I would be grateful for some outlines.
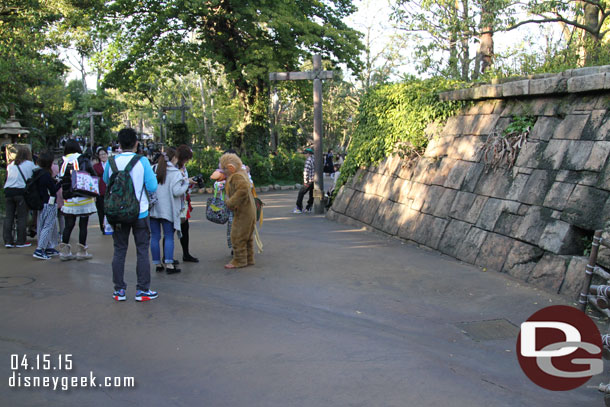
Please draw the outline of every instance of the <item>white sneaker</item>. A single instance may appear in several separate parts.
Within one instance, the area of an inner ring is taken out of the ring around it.
[[[299,214],[303,213],[300,209],[296,208],[291,212],[295,214]]]

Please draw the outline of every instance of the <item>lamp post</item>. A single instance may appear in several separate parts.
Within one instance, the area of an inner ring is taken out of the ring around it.
[[[162,144],[166,144],[165,143],[167,136],[167,129],[166,124],[167,116],[164,112],[161,117],[162,119],[163,124],[162,129]]]
[[[271,99],[272,103],[272,107],[271,130],[271,147],[273,151],[277,150],[279,139],[278,141],[277,132],[278,113],[279,101],[279,96],[276,88],[274,88],[273,93]]]

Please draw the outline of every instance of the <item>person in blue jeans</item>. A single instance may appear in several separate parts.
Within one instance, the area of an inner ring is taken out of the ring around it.
[[[118,141],[123,152],[111,158],[114,162],[118,171],[124,170],[133,159],[137,160],[130,171],[134,188],[140,204],[140,212],[136,223],[113,225],[114,229],[113,237],[114,247],[114,253],[112,263],[114,289],[113,298],[117,301],[126,301],[126,284],[124,280],[124,272],[125,260],[128,248],[130,232],[133,232],[136,248],[137,261],[136,265],[137,283],[135,300],[139,302],[151,300],[158,297],[158,292],[150,290],[150,262],[149,258],[150,236],[149,207],[148,194],[142,193],[144,189],[150,193],[154,193],[157,189],[157,179],[147,158],[143,156],[136,156],[138,145],[137,134],[135,130],[130,128],[124,128],[118,132]],[[103,179],[107,186],[113,173],[112,165],[107,165],[104,172]]]
[[[153,262],[156,266],[156,272],[166,271],[169,275],[182,271],[174,265],[174,230],[181,238],[181,211],[186,208],[185,194],[189,185],[188,177],[178,166],[179,156],[173,148],[169,148],[160,156],[154,170],[158,184],[156,195],[157,200],[150,210],[151,236],[151,250]],[[160,248],[161,230],[163,230],[164,252],[164,259],[161,263],[161,252]]]

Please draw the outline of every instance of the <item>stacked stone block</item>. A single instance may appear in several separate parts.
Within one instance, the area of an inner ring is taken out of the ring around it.
[[[452,92],[443,96],[447,99],[467,98],[476,101],[473,105],[448,120],[437,136],[431,139],[424,156],[407,162],[396,156],[389,157],[378,166],[360,170],[341,190],[328,214],[328,218],[379,231],[424,245],[461,260],[485,268],[504,272],[547,290],[573,297],[578,293],[583,276],[583,239],[604,226],[610,210],[610,68],[598,66],[597,70],[571,71],[562,74]],[[512,168],[489,168],[482,160],[482,146],[490,135],[499,134],[519,115],[535,116],[535,125]],[[594,90],[587,79],[592,74],[596,83]]]

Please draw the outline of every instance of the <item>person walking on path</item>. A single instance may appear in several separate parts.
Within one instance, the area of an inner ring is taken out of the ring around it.
[[[31,243],[26,242],[26,234],[28,210],[24,197],[25,189],[27,180],[32,177],[35,168],[29,148],[22,145],[17,145],[15,157],[11,163],[7,166],[7,177],[4,185],[5,203],[5,217],[3,227],[3,238],[6,248],[21,247],[30,247]],[[13,227],[15,220],[17,223],[17,236],[15,242],[13,234]]]
[[[315,165],[314,158],[314,150],[311,148],[307,148],[303,151],[307,156],[304,167],[303,177],[304,179],[304,183],[299,192],[296,203],[296,207],[293,211],[293,213],[301,213],[305,212],[307,213],[311,212],[311,210],[314,200],[313,196],[314,178]],[[305,210],[303,212],[303,199],[306,193],[309,193],[309,196]]]
[[[174,265],[174,230],[181,238],[181,220],[180,216],[184,202],[183,198],[189,185],[188,179],[178,167],[178,157],[174,149],[167,149],[165,153],[161,155],[154,169],[158,186],[156,193],[157,200],[150,210],[151,242],[150,244],[153,262],[156,266],[156,272],[166,271],[169,275],[182,271]],[[160,246],[161,231],[163,231],[164,258],[162,263]]]
[[[96,175],[90,160],[83,155],[81,147],[77,141],[73,140],[68,140],[65,145],[64,150],[64,154],[60,168],[59,176],[61,177],[62,191],[64,202],[62,210],[65,220],[65,224],[62,237],[62,242],[59,246],[60,256],[60,260],[65,261],[74,259],[81,260],[91,259],[92,255],[88,252],[87,239],[87,232],[89,216],[96,212],[95,202],[95,198],[78,196],[73,194],[71,171],[85,171],[94,176]],[[70,237],[76,223],[77,218],[79,225],[79,237],[78,250],[76,256],[72,254],[70,242]]]
[[[143,193],[145,188],[148,193],[154,193],[157,189],[157,180],[147,157],[135,155],[138,145],[137,135],[134,129],[126,128],[119,131],[118,138],[120,146],[123,152],[111,158],[112,162],[107,165],[104,172],[103,179],[110,189],[109,181],[114,172],[112,167],[113,163],[117,171],[123,171],[131,164],[130,176],[139,204],[139,214],[137,219],[134,223],[113,225],[115,230],[113,234],[114,250],[112,265],[114,289],[113,298],[117,301],[126,301],[126,285],[124,279],[125,260],[128,248],[130,232],[133,232],[136,248],[137,261],[136,265],[137,283],[135,300],[139,302],[151,300],[158,297],[158,292],[150,290],[150,262],[149,258],[150,238],[149,205],[148,195]],[[108,189],[105,200],[110,199]]]
[[[99,220],[99,224],[102,234],[105,234],[105,229],[104,218],[105,214],[104,209],[104,198],[106,187],[106,185],[103,180],[103,174],[108,161],[108,155],[106,149],[101,146],[96,150],[96,155],[99,161],[93,166],[95,172],[100,179],[99,186],[100,193],[96,199],[96,206]]]
[[[54,153],[47,151],[40,154],[37,163],[40,168],[41,174],[36,183],[37,190],[43,204],[42,210],[38,211],[37,228],[38,244],[33,256],[38,259],[47,260],[60,254],[56,249],[58,240],[57,217],[57,207],[55,200],[57,191],[61,188],[61,184],[54,179],[52,175],[52,168],[54,157]]]

